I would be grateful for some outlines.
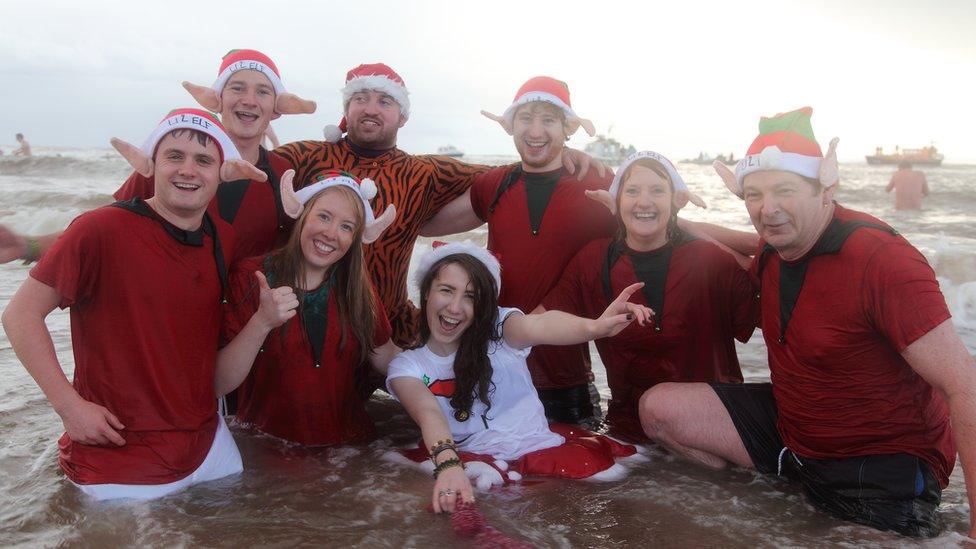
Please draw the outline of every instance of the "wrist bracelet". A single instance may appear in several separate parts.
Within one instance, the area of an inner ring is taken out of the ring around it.
[[[464,469],[464,465],[459,458],[452,458],[446,460],[439,464],[435,466],[433,473],[434,478],[436,479],[442,471],[448,468],[457,466]]]
[[[457,455],[458,453],[457,448],[453,442],[441,442],[431,450],[431,460],[436,464],[436,459],[439,454],[444,451],[449,450],[453,450]]]
[[[452,438],[447,438],[443,440],[438,440],[430,449],[430,453],[434,453],[435,450],[439,447],[446,444],[452,444],[453,446],[454,442]]]
[[[37,239],[28,237],[26,240],[27,249],[25,253],[22,257],[23,265],[27,265],[38,260],[40,256],[40,246]]]

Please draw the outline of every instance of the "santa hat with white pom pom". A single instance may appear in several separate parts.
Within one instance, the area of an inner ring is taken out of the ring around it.
[[[405,119],[409,117],[410,107],[409,93],[402,78],[390,67],[382,63],[362,64],[348,71],[344,87],[340,90],[343,96],[343,113],[347,110],[353,94],[367,90],[379,91],[392,97],[400,106],[401,114]],[[347,130],[347,122],[344,116],[338,125],[328,125],[323,129],[325,141],[336,143]]]
[[[360,180],[348,172],[333,170],[322,174],[316,182],[295,192],[292,183],[294,175],[294,170],[289,170],[282,176],[280,185],[283,208],[286,214],[295,219],[301,215],[305,205],[310,199],[329,187],[342,186],[352,189],[362,201],[365,214],[363,237],[363,242],[367,244],[374,242],[382,233],[396,219],[396,210],[393,204],[388,205],[382,216],[375,217],[370,202],[377,194],[377,188],[373,180],[366,178]]]

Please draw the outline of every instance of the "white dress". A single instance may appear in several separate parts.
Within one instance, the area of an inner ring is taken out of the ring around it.
[[[438,356],[426,346],[401,353],[390,364],[387,379],[387,386],[392,396],[397,396],[390,386],[390,380],[401,377],[411,377],[421,380],[434,394],[446,418],[453,437],[461,451],[489,455],[497,459],[513,460],[531,452],[561,445],[566,440],[549,429],[543,406],[533,385],[526,361],[531,348],[516,350],[501,340],[489,343],[489,359],[493,369],[492,379],[493,385],[489,390],[490,410],[476,397],[466,421],[458,421],[450,402],[454,387],[454,354],[447,357]],[[516,308],[500,308],[496,320],[500,325],[510,314],[523,314]]]

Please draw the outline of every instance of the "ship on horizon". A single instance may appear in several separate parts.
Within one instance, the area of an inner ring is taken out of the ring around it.
[[[865,155],[868,165],[893,165],[906,161],[912,164],[940,166],[945,156],[940,154],[934,145],[918,149],[900,149],[896,146],[893,154],[884,154],[882,147],[877,147],[874,155]]]

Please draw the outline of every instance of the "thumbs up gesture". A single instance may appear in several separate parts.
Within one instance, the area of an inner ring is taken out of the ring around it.
[[[295,292],[291,287],[283,286],[271,289],[265,276],[259,271],[255,271],[260,290],[260,303],[259,308],[255,315],[264,327],[269,331],[280,326],[295,315],[299,304]]]

